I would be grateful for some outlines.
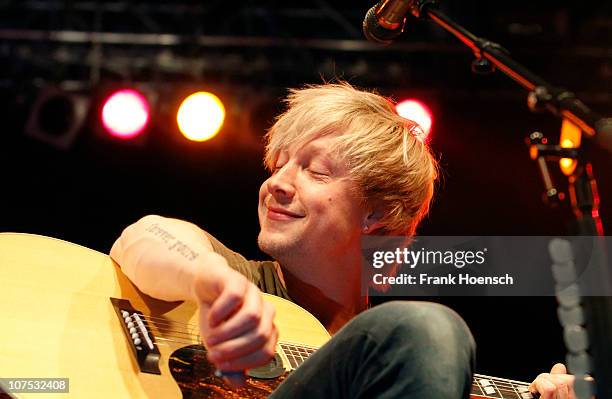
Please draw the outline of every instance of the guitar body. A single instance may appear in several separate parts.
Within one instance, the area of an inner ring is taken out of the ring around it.
[[[264,298],[275,306],[279,340],[276,358],[268,365],[251,371],[244,388],[233,390],[214,374],[216,368],[206,360],[205,349],[200,345],[197,306],[189,302],[167,302],[154,299],[140,292],[124,275],[118,266],[106,255],[72,243],[46,237],[26,234],[0,233],[0,378],[69,378],[69,396],[80,398],[265,398],[280,384],[289,372],[329,339],[327,331],[311,314],[289,301],[264,293]],[[497,398],[532,399],[527,383],[476,374],[474,378],[471,397],[475,399]],[[129,313],[129,320],[141,319],[144,333],[140,338],[150,335],[154,352],[149,352],[144,363],[141,354],[146,342],[136,344],[124,316]],[[7,397],[40,398],[40,393],[16,393]],[[66,398],[66,393],[47,394],[43,397]],[[7,398],[0,385],[0,398]]]
[[[0,377],[28,378],[69,378],[70,396],[82,398],[218,398],[265,397],[282,381],[291,368],[285,355],[279,357],[285,372],[278,377],[270,379],[248,378],[247,388],[233,391],[220,379],[214,376],[214,368],[206,361],[205,352],[199,341],[197,305],[189,302],[166,302],[154,299],[140,292],[123,274],[118,266],[106,255],[68,242],[35,235],[0,233],[0,343]],[[314,317],[296,305],[281,298],[265,295],[265,299],[273,303],[277,310],[276,323],[280,332],[279,340],[317,348],[329,339],[328,333]],[[158,374],[142,371],[123,323],[111,298],[125,300],[148,321],[147,326],[159,351]],[[18,398],[41,397],[37,393],[14,394]],[[45,397],[66,397],[65,394],[46,394]]]

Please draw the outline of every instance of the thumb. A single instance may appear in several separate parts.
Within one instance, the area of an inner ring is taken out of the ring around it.
[[[210,329],[208,321],[210,306],[204,303],[199,303],[199,324],[201,343],[205,346],[205,338],[208,337]]]
[[[567,374],[567,370],[565,365],[561,363],[556,363],[552,368],[550,372],[550,374]]]

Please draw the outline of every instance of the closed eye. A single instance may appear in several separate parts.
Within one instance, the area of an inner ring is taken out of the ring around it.
[[[319,180],[323,181],[327,181],[330,177],[330,173],[328,172],[321,171],[317,170],[307,169],[307,170],[313,178]]]

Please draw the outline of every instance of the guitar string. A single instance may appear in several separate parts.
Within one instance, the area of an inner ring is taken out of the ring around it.
[[[497,390],[501,392],[511,392],[516,393],[513,387],[519,387],[528,386],[528,383],[511,383],[503,381],[495,381],[495,386],[491,385],[483,386],[480,382],[483,378],[474,377],[473,381],[474,385],[480,388],[484,391],[487,386],[491,386],[495,389],[497,386]],[[290,356],[294,358],[297,362],[302,362],[309,356],[304,356],[304,354],[299,352],[295,352],[290,349],[288,351],[281,347],[286,356]],[[159,337],[158,340],[167,341],[182,344],[193,345],[202,345],[198,342],[178,340],[175,340]],[[194,348],[189,348],[189,350],[200,352],[206,352],[205,350]],[[166,344],[157,344],[164,346],[171,346]],[[494,381],[490,378],[486,380]]]
[[[475,388],[477,385],[473,384],[471,393],[479,397],[511,399],[509,398],[525,399],[520,395],[527,394],[532,394],[527,398],[534,399],[533,393],[529,390],[525,390],[520,392],[515,389],[520,387],[501,387],[495,388],[494,392],[487,393],[484,388]],[[499,395],[497,396],[490,396],[492,395]]]
[[[521,381],[518,381],[504,378],[496,377],[478,373],[474,373],[474,378],[482,379],[487,380],[503,381],[507,382],[516,383],[521,383]]]
[[[158,331],[164,334],[164,336],[170,338],[157,337],[157,339],[162,340],[184,344],[200,344],[200,336],[181,331],[167,329],[165,328],[160,328],[154,323],[153,323]],[[278,343],[279,345],[288,347],[288,350],[302,350],[309,355],[308,351],[312,351],[318,349],[314,347],[309,347],[305,345],[301,346],[293,344],[288,342],[283,341]],[[165,332],[177,332],[183,335],[178,335],[168,334]],[[195,341],[189,341],[190,338]],[[284,350],[286,348],[281,348]]]
[[[154,338],[157,340],[164,341],[172,342],[181,344],[194,345],[202,345],[199,341],[181,340],[158,337]]]
[[[494,379],[495,385],[495,386],[491,385],[481,385],[479,381],[483,378],[480,378],[474,377],[474,382],[480,387],[485,388],[488,386],[494,387],[497,386],[501,386],[505,388],[510,387],[521,387],[525,386],[526,387],[530,385],[530,383],[523,382],[519,382],[513,383],[495,380]],[[492,381],[494,381],[491,379],[487,379]]]
[[[517,395],[516,387],[528,386],[530,384],[524,383],[518,383],[514,384],[501,381],[496,381],[494,386],[489,384],[488,386],[492,387],[501,394],[511,393]],[[290,355],[298,364],[298,366],[306,360],[308,356],[304,356],[300,352],[296,357],[296,353],[285,353],[285,356],[289,357]],[[476,387],[480,389],[483,394],[488,395],[485,391],[486,386],[482,386],[476,376],[474,377],[472,387]],[[162,338],[157,339],[167,341],[184,344],[202,345],[196,342],[179,341]],[[186,350],[197,353],[206,353],[206,349],[192,348],[187,347],[180,350]],[[165,343],[154,342],[154,345],[168,347],[172,346]],[[292,365],[292,370],[296,369]],[[516,396],[520,399],[520,396]]]
[[[198,334],[192,334],[192,333],[174,329],[163,327],[156,326],[156,329],[161,332],[165,334],[168,333],[176,333],[178,334],[174,337],[179,337],[186,336],[187,338],[191,337],[195,338],[200,339],[200,335]]]
[[[474,380],[475,385],[481,388],[484,394],[484,389],[487,386],[481,386],[479,381],[483,379],[494,381],[494,385],[488,385],[495,388],[500,387],[504,389],[498,389],[499,392],[508,390],[510,392],[514,391],[514,394],[518,394],[520,399],[522,399],[521,394],[528,393],[532,393],[532,398],[536,398],[534,395],[528,388],[531,384],[531,383],[517,381],[504,379],[500,379],[499,377],[493,377],[487,376],[487,378],[483,378],[482,376],[475,375]],[[518,391],[517,388],[525,388],[525,390]]]
[[[199,342],[183,341],[174,340],[161,337],[158,337],[157,340],[173,342],[182,344],[201,345]],[[298,352],[297,357],[295,353],[289,353],[293,358],[301,364],[301,362],[305,361],[308,356],[302,356],[304,355]],[[181,348],[181,349],[204,353],[207,351],[203,349],[193,348]],[[163,343],[153,342],[154,345],[161,346],[170,347],[170,345]],[[281,346],[281,349],[287,357],[288,355]]]
[[[168,337],[182,339],[192,338],[197,340],[197,342],[182,340],[159,338],[157,338],[181,344],[194,345],[200,344],[200,336],[187,331],[174,330],[161,325],[163,324],[174,327],[177,323],[197,329],[199,327],[195,324],[169,320],[164,318],[141,314],[139,315],[150,321],[155,325],[157,329],[164,333],[171,332],[185,335],[183,336],[166,334]],[[478,380],[485,379],[495,381],[495,386],[500,388],[499,391],[506,391],[516,393],[513,387],[521,387],[531,385],[528,383],[513,383],[495,379],[496,378],[486,378],[474,376],[473,381],[476,386],[481,387],[481,386]],[[279,344],[284,344],[289,346],[293,346],[297,348],[308,349],[316,349],[318,348],[296,345],[284,342]],[[193,348],[189,348],[189,350],[201,352],[206,352],[206,351]],[[300,354],[301,359],[295,358],[304,362],[305,358]],[[291,354],[295,357],[295,354]]]
[[[291,355],[295,360],[303,362],[310,354],[308,353],[301,353],[291,352],[287,353],[287,352],[281,345],[281,349],[285,354],[287,356]],[[182,344],[193,345],[201,345],[201,343],[197,342],[180,340],[164,338],[165,337],[157,337],[156,340],[166,341],[171,342]],[[205,350],[201,350],[193,348],[191,350],[201,351],[202,352],[206,352]],[[171,346],[163,343],[162,342],[161,346]],[[159,343],[154,342],[155,345]],[[278,345],[285,344],[282,343]],[[303,356],[306,354],[307,356]]]
[[[507,385],[503,386],[498,384],[494,388],[499,392],[510,392],[516,394],[522,394],[526,393],[530,393],[532,392],[527,389],[528,390],[517,391],[517,388],[528,388],[529,384],[523,383],[525,384]],[[483,389],[487,387],[482,387],[481,389],[484,394],[485,390]],[[489,386],[493,387],[493,384]]]
[[[160,318],[155,318],[163,321],[161,321],[151,320],[154,318],[149,316],[138,315],[150,322],[159,330],[163,332],[174,332],[192,337],[200,338],[199,334],[193,334],[190,330],[200,330],[197,326],[190,324],[178,322],[169,322],[164,319]],[[183,330],[181,326],[174,325],[176,324],[183,324],[193,326],[193,328],[188,330]]]
[[[495,389],[497,394],[502,395],[513,394],[518,399],[523,399],[516,390],[514,385],[502,385],[498,382]],[[482,387],[475,379],[473,383],[473,388],[476,387],[480,388],[482,394],[487,396],[483,397],[491,398],[495,398],[495,396],[490,396],[490,394],[485,393],[484,387]],[[198,353],[206,353],[206,350],[197,348],[181,348],[181,350],[187,350],[191,352]],[[298,357],[294,356],[294,354],[290,354],[298,364],[298,366],[302,364],[307,358],[302,356]],[[170,347],[170,345],[162,343],[154,343],[155,345],[160,346]],[[295,370],[297,368],[291,364],[291,370]],[[516,384],[516,386],[527,386],[527,384]],[[284,354],[289,357],[286,353]],[[493,387],[492,385],[489,386]]]
[[[488,386],[492,387],[501,393],[506,393],[508,392],[516,394],[515,387],[527,387],[529,383],[510,383],[502,381],[495,381],[495,385],[482,386],[480,382],[483,378],[473,377],[473,386],[480,388],[484,394],[484,389]],[[287,357],[291,356],[300,364],[308,358],[302,353],[291,351],[291,349],[288,351],[281,347],[281,349]],[[191,345],[202,345],[198,342],[174,340],[160,337],[156,339],[182,344]],[[183,349],[197,352],[206,353],[207,350],[195,348],[181,348]],[[170,347],[168,344],[154,342],[155,345]],[[486,380],[492,380],[491,378]]]
[[[149,315],[146,315],[138,313],[139,317],[144,317],[145,319],[158,320],[170,324],[180,324],[188,326],[195,328],[199,327],[197,326],[199,325],[185,322],[170,320],[166,318],[153,316]],[[131,312],[132,314],[135,312]]]
[[[508,390],[499,390],[494,393],[490,393],[480,392],[476,391],[471,393],[479,398],[485,398],[508,399],[525,399],[514,390],[506,389]],[[523,392],[525,393],[529,393],[531,396],[528,397],[528,399],[534,399],[536,398],[533,393],[529,392]],[[496,396],[490,396],[492,395],[498,395]]]
[[[495,386],[489,385],[495,389],[497,386],[497,391],[501,393],[507,392],[516,393],[514,387],[519,386],[526,386],[529,384],[513,384],[502,381],[496,381]],[[302,353],[292,351],[290,347],[288,351],[281,347],[281,348],[287,357],[291,356],[295,361],[301,364],[308,356],[306,356]],[[183,344],[202,345],[197,342],[183,341],[173,340],[159,337],[159,341],[160,340],[168,341]],[[477,377],[474,377],[474,383],[473,385],[481,389],[484,394],[484,389],[487,386],[482,386],[480,382],[483,378],[478,379]],[[182,348],[191,351],[205,353],[207,350],[196,348]],[[155,343],[156,345],[170,347],[170,345],[163,343]]]
[[[496,392],[503,393],[507,393],[509,392],[515,395],[518,393],[516,388],[523,387],[528,387],[528,384],[504,385],[503,386],[498,383],[494,386],[489,384],[488,386],[494,388]],[[488,387],[479,385],[477,381],[474,381],[472,388],[478,387],[484,395],[492,395],[485,392],[485,388]],[[530,391],[519,392],[519,399],[520,397],[520,393],[526,393]]]
[[[194,334],[190,331],[184,330],[181,329],[181,326],[176,326],[173,324],[187,324],[185,323],[177,322],[167,323],[169,322],[162,323],[158,321],[150,320],[153,318],[143,315],[139,314],[139,316],[144,318],[146,322],[147,321],[154,325],[156,329],[163,333],[170,332],[182,334],[182,336],[167,334],[169,336],[177,338],[185,338],[183,336],[185,336],[199,339],[200,335],[198,334]],[[180,329],[168,328],[170,327],[175,327]],[[159,318],[157,319],[164,320]]]
[[[505,383],[521,385],[527,385],[529,384],[524,382],[503,378],[490,376],[478,373],[474,373],[474,379],[483,380],[489,380],[494,381],[497,383]]]
[[[141,314],[138,314],[146,319],[150,319],[153,324],[159,329],[165,329],[165,331],[170,331],[177,332],[182,334],[189,335],[196,337],[199,337],[199,334],[193,334],[190,332],[186,332],[179,330],[173,330],[164,326],[169,326],[174,327],[178,324],[181,324],[192,327],[194,329],[199,329],[199,326],[195,324],[171,320],[164,318]],[[495,383],[511,381],[506,379],[501,378],[488,376],[480,374],[475,374],[474,379],[478,378],[481,379],[494,380],[497,382]],[[298,348],[311,349],[318,349],[317,347],[304,345],[298,343],[294,343],[290,341],[284,341],[280,344],[288,345],[292,345]],[[513,383],[520,383],[522,382],[516,381]]]
[[[180,348],[180,350],[187,351],[206,353],[207,351],[203,349],[194,348],[184,347],[185,348]],[[167,344],[155,342],[153,344],[157,346],[170,347],[172,346]]]
[[[199,342],[200,341],[200,337],[201,336],[179,331],[160,328],[156,328],[157,331],[165,336],[170,338],[174,338],[186,340],[194,340]]]
[[[156,325],[169,326],[181,328],[183,328],[187,330],[193,330],[198,329],[198,326],[194,325],[190,325],[186,327],[177,323],[171,322],[167,322],[156,320],[154,320],[144,317],[145,320]]]
[[[303,344],[295,342],[289,341],[284,341],[281,343],[287,346],[293,346],[299,348],[316,350],[319,348],[315,346],[310,346]]]

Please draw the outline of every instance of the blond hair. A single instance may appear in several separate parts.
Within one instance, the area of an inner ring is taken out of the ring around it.
[[[337,84],[310,85],[300,89],[292,89],[285,100],[289,108],[279,116],[266,135],[267,142],[264,163],[269,170],[273,170],[279,152],[294,144],[304,143],[318,137],[337,132],[342,133],[334,149],[345,161],[351,177],[356,183],[366,204],[381,206],[384,211],[381,221],[385,227],[379,233],[386,235],[414,235],[417,226],[423,217],[427,214],[434,190],[434,184],[438,174],[436,161],[429,147],[418,137],[423,132],[417,124],[398,115],[392,102],[376,93],[359,90],[344,81]]]

